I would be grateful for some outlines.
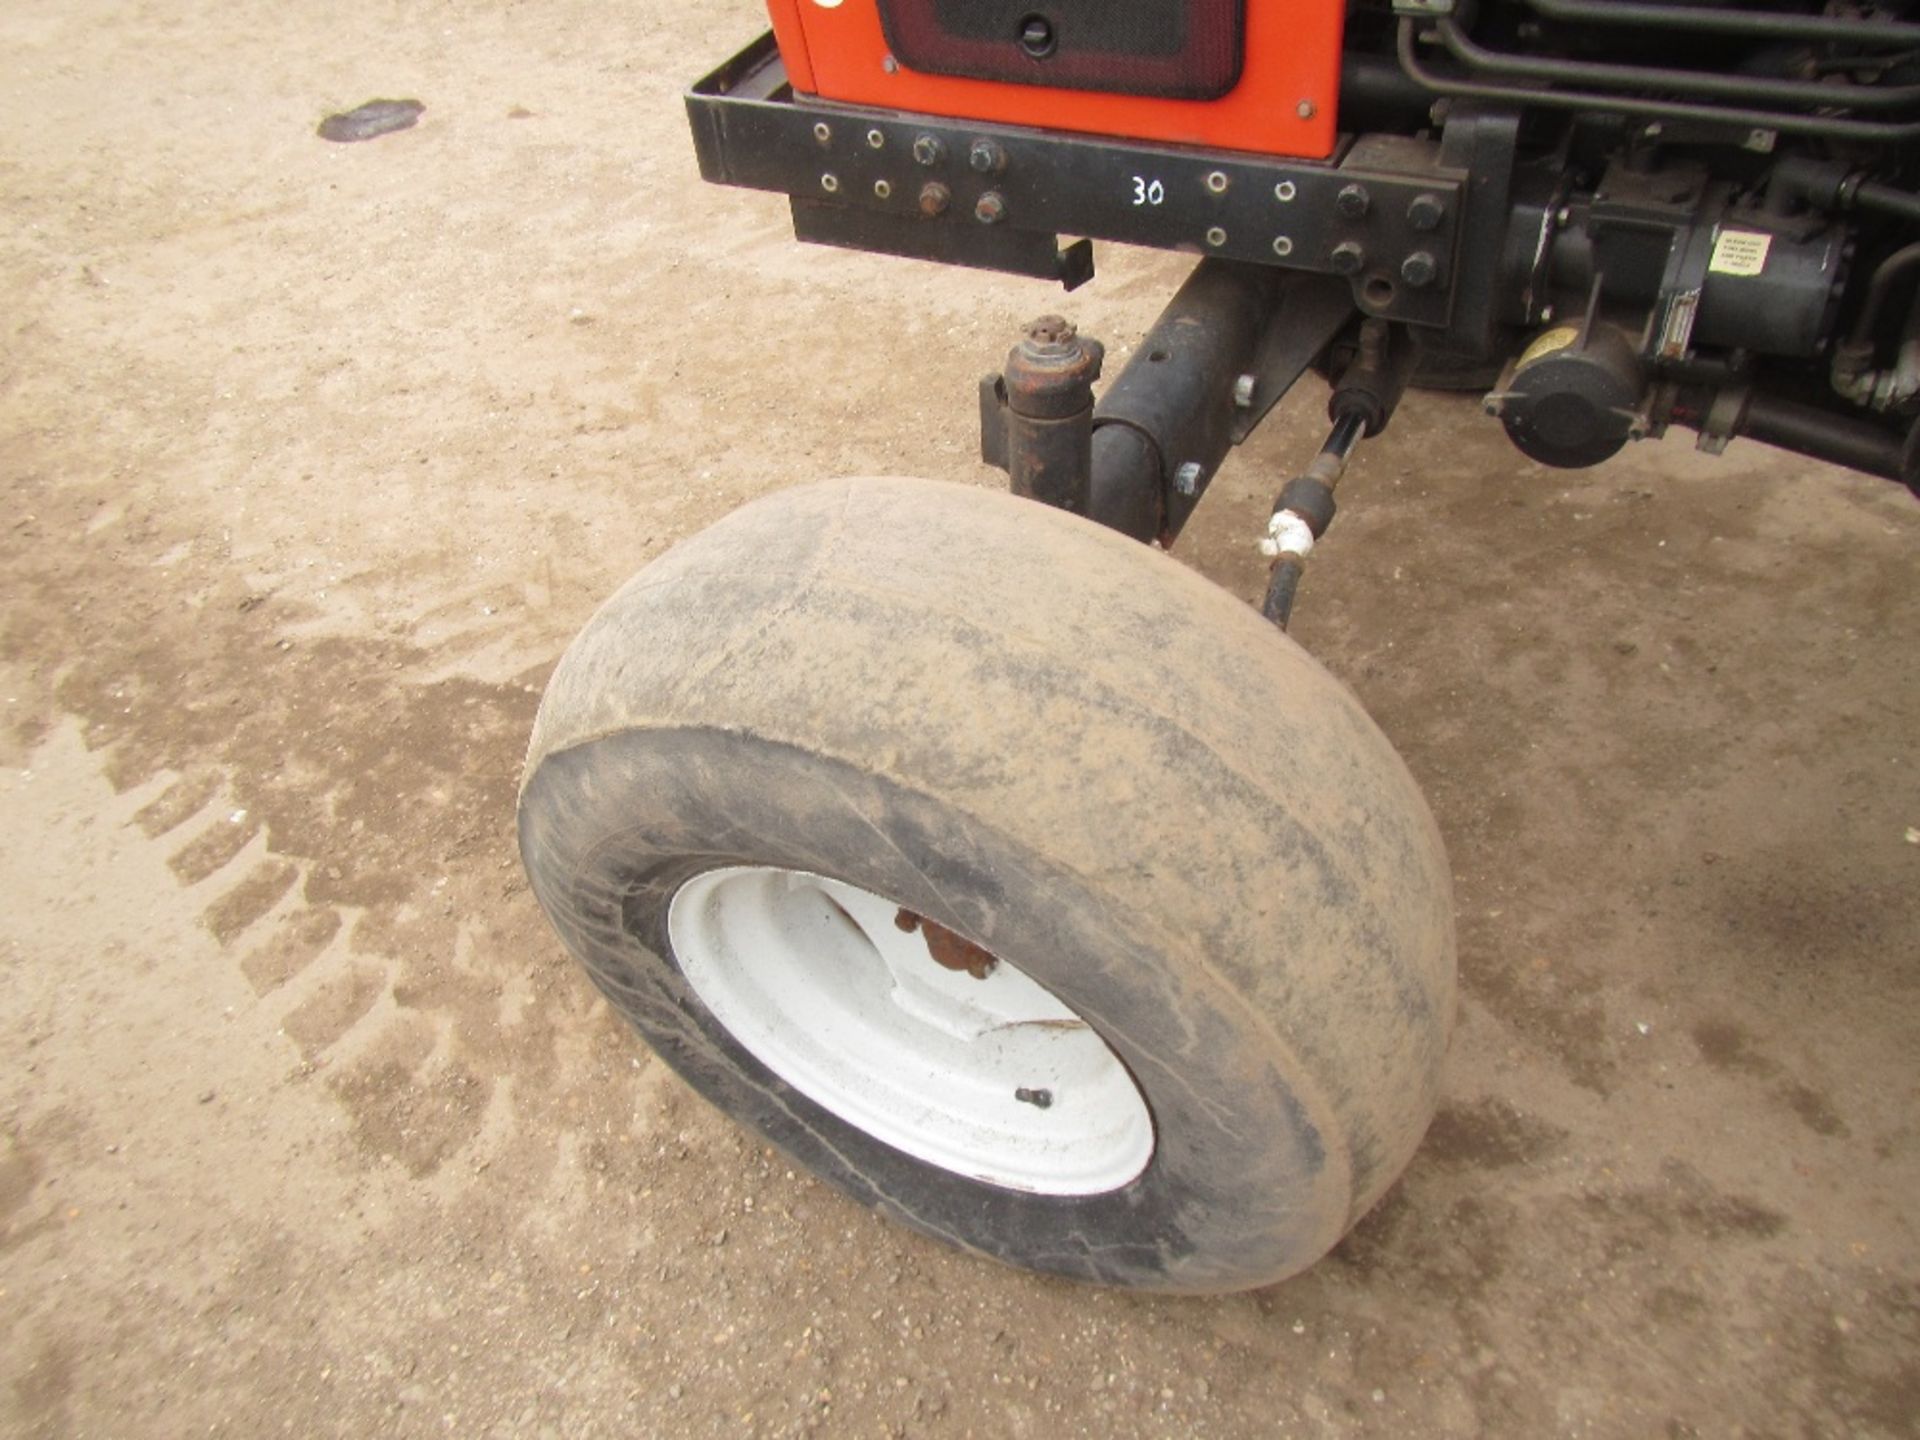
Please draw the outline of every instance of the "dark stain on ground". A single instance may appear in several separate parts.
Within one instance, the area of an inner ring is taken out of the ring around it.
[[[1811,1087],[1798,1083],[1787,1083],[1777,1092],[1777,1096],[1813,1133],[1830,1138],[1845,1138],[1852,1132],[1826,1096]]]
[[[1665,1325],[1694,1325],[1709,1316],[1711,1308],[1707,1299],[1696,1291],[1669,1285],[1656,1286],[1648,1298],[1646,1308],[1649,1317],[1657,1323]]]
[[[1464,990],[1562,1066],[1577,1085],[1603,1097],[1611,1092],[1617,1065],[1609,1018],[1600,999],[1601,981],[1564,964],[1549,965],[1517,960],[1477,964],[1463,956],[1460,979]]]
[[[161,633],[133,646],[90,643],[58,687],[58,702],[85,722],[90,745],[109,748],[107,774],[119,789],[142,783],[156,773],[215,758],[226,772],[234,809],[246,811],[242,825],[215,824],[220,849],[231,847],[232,831],[265,826],[271,853],[308,863],[305,896],[311,902],[372,906],[400,903],[432,883],[449,860],[501,840],[510,829],[519,758],[538,698],[522,684],[495,685],[464,678],[409,684],[403,671],[432,665],[430,654],[398,643],[357,644],[332,637],[277,649],[241,619],[227,636],[209,626],[197,638]],[[191,694],[182,697],[174,655],[197,647],[205,658]],[[183,879],[213,873],[193,862]]]
[[[1646,1248],[1648,1238],[1671,1240],[1682,1237],[1708,1241],[1761,1241],[1776,1237],[1787,1229],[1787,1217],[1749,1199],[1715,1192],[1697,1172],[1682,1162],[1670,1161],[1664,1167],[1662,1185],[1607,1192],[1591,1192],[1581,1196],[1581,1207],[1619,1239],[1619,1253],[1633,1253]]]
[[[1564,1129],[1523,1113],[1499,1097],[1490,1097],[1480,1101],[1446,1106],[1434,1117],[1420,1153],[1426,1159],[1443,1164],[1485,1169],[1497,1169],[1539,1161],[1561,1151],[1568,1137]]]
[[[1783,1067],[1753,1047],[1753,1037],[1737,1024],[1717,1017],[1693,1026],[1692,1037],[1704,1060],[1718,1070],[1765,1080],[1782,1079]],[[1826,1095],[1810,1086],[1788,1078],[1773,1091],[1773,1098],[1816,1134],[1831,1138],[1846,1137],[1851,1131]]]
[[[337,1040],[375,1004],[385,987],[384,977],[377,971],[365,966],[355,966],[342,973],[333,976],[286,1016],[281,1027],[293,1039],[307,1059],[312,1060]]]
[[[1509,1203],[1490,1196],[1464,1196],[1447,1203],[1414,1191],[1422,1189],[1408,1176],[1361,1220],[1325,1262],[1361,1280],[1384,1274],[1437,1302],[1458,1309],[1480,1301],[1508,1270],[1515,1215]]]
[[[134,822],[148,837],[158,837],[186,822],[208,805],[221,788],[222,780],[218,770],[205,769],[184,775],[134,816]],[[180,874],[180,856],[176,855],[170,862]]]
[[[1797,849],[1712,866],[1713,890],[1704,897],[1717,930],[1748,953],[1756,974],[1772,967],[1795,972],[1811,965],[1829,970],[1854,957],[1875,968],[1876,978],[1907,979],[1886,974],[1882,957],[1903,952],[1905,910],[1897,882],[1869,868],[1835,874],[1811,870]],[[1859,843],[1841,825],[1834,838],[1837,843]],[[1808,836],[1803,843],[1818,843],[1820,837]]]
[[[169,866],[183,884],[196,884],[214,874],[231,862],[248,845],[259,830],[258,822],[244,812],[233,811],[202,831],[169,858]]]
[[[1770,1079],[1777,1071],[1777,1067],[1769,1060],[1752,1049],[1752,1037],[1740,1026],[1730,1021],[1716,1018],[1703,1021],[1693,1027],[1692,1037],[1704,1060],[1716,1069]]]
[[[230,944],[270,911],[299,880],[299,868],[283,859],[270,857],[251,869],[243,879],[213,902],[204,913],[204,922],[222,944]]]
[[[62,1176],[64,1166],[76,1152],[92,1148],[91,1128],[76,1110],[65,1104],[58,1104],[34,1118],[24,1130],[10,1129],[0,1134],[0,1253],[9,1252],[65,1224],[64,1207],[54,1203],[52,1188]],[[45,1200],[37,1217],[26,1214],[37,1193]],[[0,1335],[4,1335],[8,1309],[0,1305]],[[0,1297],[9,1288],[0,1275]]]
[[[338,143],[362,142],[414,126],[425,107],[421,102],[411,99],[375,99],[350,110],[326,116],[315,132],[323,139]]]
[[[1792,1399],[1781,1408],[1804,1419],[1800,1433],[1863,1436],[1911,1436],[1920,1432],[1920,1288],[1911,1282],[1859,1277],[1846,1285],[1832,1285],[1809,1273],[1789,1273],[1776,1298],[1775,1312],[1781,1319],[1781,1339],[1791,1354],[1803,1357],[1799,1372],[1782,1377]],[[1807,1405],[1807,1389],[1814,1391],[1815,1405]]]

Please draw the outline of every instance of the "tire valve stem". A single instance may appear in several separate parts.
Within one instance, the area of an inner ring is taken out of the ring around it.
[[[1336,512],[1334,493],[1353,449],[1366,428],[1364,416],[1349,411],[1336,420],[1321,449],[1304,473],[1288,482],[1274,504],[1266,534],[1260,541],[1261,552],[1274,560],[1261,612],[1283,630],[1287,628],[1297,589],[1313,546],[1331,523]]]
[[[1049,1109],[1053,1102],[1053,1094],[1049,1089],[1020,1087],[1014,1091],[1014,1098],[1019,1102],[1029,1104],[1041,1109]]]

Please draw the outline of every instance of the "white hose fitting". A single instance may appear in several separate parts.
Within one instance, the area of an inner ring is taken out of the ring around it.
[[[1280,510],[1271,515],[1266,536],[1258,543],[1262,554],[1271,558],[1290,553],[1303,559],[1310,554],[1315,542],[1313,531],[1305,519],[1293,510]]]

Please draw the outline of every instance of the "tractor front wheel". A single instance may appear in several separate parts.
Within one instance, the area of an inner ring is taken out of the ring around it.
[[[1455,1000],[1450,878],[1437,830],[1407,770],[1346,688],[1252,610],[1165,556],[1075,517],[996,492],[910,480],[861,480],[786,490],[747,506],[648,565],[594,617],[559,665],[540,709],[520,799],[519,838],[533,888],[567,946],[651,1047],[701,1094],[851,1196],[929,1235],[1018,1266],[1111,1285],[1216,1292],[1265,1284],[1303,1269],[1330,1249],[1403,1169],[1433,1113]]]

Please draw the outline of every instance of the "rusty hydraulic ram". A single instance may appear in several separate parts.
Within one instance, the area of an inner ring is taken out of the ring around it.
[[[1348,286],[1326,277],[1288,277],[1269,267],[1211,259],[1198,264],[1096,406],[1091,385],[1101,372],[1102,348],[1055,315],[1036,320],[1009,355],[1006,368],[981,384],[982,457],[1008,472],[1014,492],[1071,510],[1142,541],[1172,542],[1227,454],[1323,352],[1354,315]]]

